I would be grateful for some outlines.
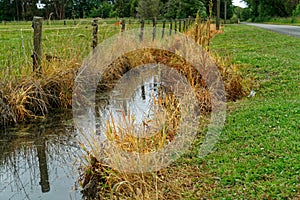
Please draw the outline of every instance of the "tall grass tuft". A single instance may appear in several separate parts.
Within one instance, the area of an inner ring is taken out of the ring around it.
[[[47,60],[43,60],[44,65],[43,67],[43,71],[40,78],[38,78],[32,74],[22,77],[9,80],[4,80],[1,82],[2,88],[0,92],[0,111],[1,115],[0,120],[0,125],[8,125],[22,121],[31,118],[38,118],[43,117],[51,110],[55,108],[71,108],[72,100],[72,90],[76,71],[79,66],[76,60],[66,61],[60,61],[56,63],[46,64]],[[59,67],[55,67],[57,64]]]

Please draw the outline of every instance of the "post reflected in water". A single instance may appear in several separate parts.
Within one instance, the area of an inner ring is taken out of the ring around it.
[[[46,139],[42,138],[41,139],[37,141],[37,146],[36,144],[37,149],[37,153],[39,165],[40,175],[40,182],[41,188],[43,193],[49,192],[50,190],[49,178],[47,166],[46,151],[45,140]]]
[[[125,114],[124,112],[125,116],[127,116],[128,112],[127,105],[127,101],[125,98],[123,101],[123,107]]]
[[[145,87],[143,84],[141,87],[141,92],[142,100],[146,100]]]

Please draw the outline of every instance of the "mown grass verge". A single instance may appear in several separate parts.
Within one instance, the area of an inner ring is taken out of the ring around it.
[[[294,25],[300,26],[300,17],[287,17],[285,18],[276,17],[272,18],[264,20],[265,23],[276,24]]]
[[[244,72],[255,78],[256,82],[252,88],[256,93],[256,97],[246,98],[240,101],[228,103],[229,112],[227,116],[227,121],[215,151],[205,158],[209,171],[219,177],[217,187],[209,193],[210,198],[243,199],[299,199],[300,174],[299,155],[300,145],[299,122],[300,110],[299,82],[300,68],[300,43],[299,39],[244,25],[234,25],[225,27],[225,34],[216,36],[212,42],[212,51],[221,56],[230,56],[233,63],[244,64]]]

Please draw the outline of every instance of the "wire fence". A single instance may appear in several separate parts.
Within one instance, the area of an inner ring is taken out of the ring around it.
[[[141,28],[143,23],[143,26],[160,27],[168,29],[175,32],[173,33],[187,31],[190,26],[194,23],[195,19],[193,18],[180,19],[162,20],[150,20],[128,19],[121,20],[115,19],[98,19],[97,20],[97,33],[95,34],[93,23],[95,19],[56,20],[52,21],[48,20],[43,20],[41,50],[42,48],[41,60],[51,60],[51,58],[68,59],[75,57],[80,61],[99,43],[105,39],[121,31],[128,30],[134,28]],[[32,69],[33,61],[32,57],[34,48],[33,43],[33,33],[32,22],[7,22],[3,21],[0,24],[0,41],[1,45],[0,50],[0,77],[13,75],[14,76],[31,73]],[[95,37],[97,37],[97,43],[95,43]]]

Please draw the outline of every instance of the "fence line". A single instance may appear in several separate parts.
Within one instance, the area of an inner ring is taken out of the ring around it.
[[[143,40],[144,30],[146,22],[150,25],[151,20],[146,20],[128,19],[103,21],[98,18],[92,20],[78,20],[77,26],[73,26],[67,27],[67,26],[76,20],[62,20],[58,22],[56,21],[51,22],[49,25],[45,24],[42,28],[42,22],[35,24],[36,19],[34,18],[32,23],[34,24],[33,27],[34,36],[33,42],[32,67],[32,71],[38,76],[42,71],[40,67],[42,58],[42,38],[41,38],[43,30],[59,30],[74,29],[82,27],[80,24],[85,25],[89,24],[91,26],[85,26],[85,29],[89,31],[88,27],[91,27],[92,31],[91,36],[91,46],[94,50],[98,44],[98,40],[99,34],[98,30],[101,29],[100,23],[104,25],[120,25],[120,31],[126,31],[126,27],[131,27],[131,25],[135,25],[139,26],[140,30],[140,40]],[[195,19],[190,17],[183,19],[161,19],[157,20],[157,19],[152,20],[153,34],[153,40],[158,37],[157,28],[158,26],[163,27],[161,35],[162,38],[166,36],[166,33],[170,35],[179,32],[187,32],[195,20]],[[21,29],[24,31],[32,31],[32,29]],[[0,31],[12,31],[10,30],[4,30],[6,29]],[[25,23],[20,25],[26,25],[28,22]],[[54,27],[58,25],[63,27]],[[14,31],[19,31],[19,28]],[[39,28],[39,23],[41,24],[40,28]],[[43,20],[40,17],[39,20]],[[48,23],[48,20],[44,20]],[[199,38],[195,38],[196,41]],[[39,29],[41,30],[36,30],[36,28]]]

